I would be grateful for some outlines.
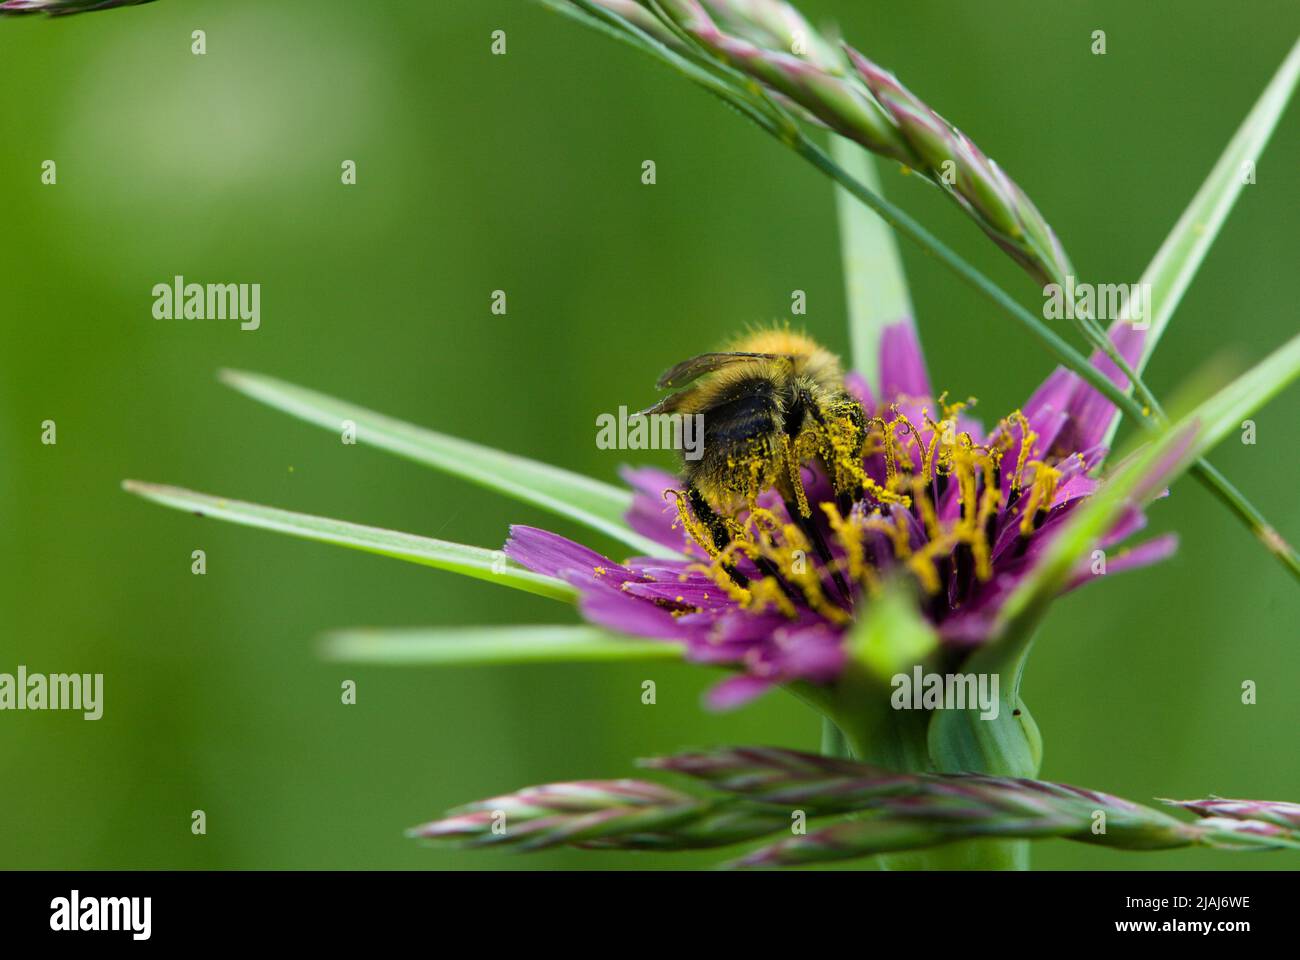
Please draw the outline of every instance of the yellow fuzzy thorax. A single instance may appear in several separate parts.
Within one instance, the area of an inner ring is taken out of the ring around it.
[[[783,325],[752,329],[731,342],[726,349],[740,352],[763,353],[787,356],[792,358],[796,372],[810,377],[815,381],[825,384],[842,382],[843,375],[839,359],[804,333]]]
[[[827,353],[822,347],[804,333],[794,331],[786,325],[753,329],[738,337],[729,344],[727,349],[736,351],[762,353],[785,354],[796,356],[811,356],[817,353]]]

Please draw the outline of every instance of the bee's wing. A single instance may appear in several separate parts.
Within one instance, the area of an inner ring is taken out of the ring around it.
[[[635,416],[650,416],[660,414],[668,414],[676,412],[681,402],[690,391],[680,391],[663,398],[649,407],[637,412]]]
[[[765,353],[739,352],[719,352],[701,354],[679,363],[661,375],[655,386],[660,389],[676,389],[684,386],[703,376],[736,362],[753,359],[778,359],[785,355]]]

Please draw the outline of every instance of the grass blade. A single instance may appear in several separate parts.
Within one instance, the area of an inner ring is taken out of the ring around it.
[[[1179,304],[1245,185],[1245,167],[1257,161],[1281,117],[1300,78],[1300,41],[1297,41],[1233,137],[1142,275],[1141,283],[1150,285],[1152,314],[1142,353],[1134,367],[1139,374],[1144,370]],[[1104,441],[1109,446],[1120,421],[1116,414]]]
[[[1300,334],[1296,335],[1262,361],[1199,406],[1189,417],[1199,423],[1197,449],[1198,454],[1209,450],[1230,433],[1239,429],[1242,420],[1275,396],[1295,378],[1300,370]]]
[[[177,487],[126,480],[122,487],[129,492],[165,506],[242,525],[269,530],[305,539],[347,547],[458,573],[554,599],[573,602],[577,592],[563,581],[527,570],[508,560],[502,552],[295,512],[200,493]]]
[[[220,375],[223,382],[248,396],[291,415],[333,431],[341,431],[344,420],[356,424],[356,440],[471,481],[482,486],[581,523],[623,543],[642,554],[665,557],[678,556],[673,551],[632,531],[622,519],[631,504],[631,492],[563,469],[403,422],[336,398],[264,375],[224,369]]]
[[[878,353],[881,334],[886,326],[903,321],[912,322],[913,314],[909,291],[895,237],[888,224],[837,183],[835,190],[849,324],[851,368],[871,379],[878,369]],[[831,153],[837,164],[875,193],[880,193],[880,182],[874,159],[858,144],[832,134]]]
[[[1161,247],[1143,275],[1142,282],[1151,283],[1154,308],[1150,329],[1137,370],[1144,368],[1190,282],[1195,275],[1244,186],[1243,165],[1257,161],[1276,126],[1300,78],[1300,41],[1297,41]]]
[[[558,662],[680,661],[684,648],[674,642],[635,639],[589,625],[523,626],[383,629],[361,628],[331,632],[322,641],[322,653],[327,659],[355,663],[409,666],[413,665],[464,666]]]

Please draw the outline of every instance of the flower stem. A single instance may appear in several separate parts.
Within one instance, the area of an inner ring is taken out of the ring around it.
[[[931,773],[936,770],[925,743],[930,714],[923,712],[893,710],[878,691],[851,689],[842,691],[836,699],[835,718],[823,717],[822,754],[853,759],[893,770],[914,773]],[[1027,870],[1029,866],[1029,841],[1022,839],[981,839],[948,844],[930,849],[874,856],[867,861],[880,870]],[[1024,772],[999,770],[991,759],[980,772],[999,775]]]
[[[821,747],[820,751],[823,755],[846,759],[851,758],[853,754],[846,737],[833,720],[828,717],[822,716]]]

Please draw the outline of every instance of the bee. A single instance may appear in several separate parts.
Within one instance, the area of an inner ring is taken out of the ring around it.
[[[793,522],[804,528],[820,554],[825,547],[811,514],[800,470],[807,462],[820,462],[844,510],[862,495],[864,477],[861,460],[869,423],[861,405],[845,388],[840,359],[803,334],[780,328],[755,331],[740,338],[727,351],[697,355],[674,366],[659,377],[657,388],[676,390],[643,413],[703,415],[703,444],[697,460],[683,457],[684,494],[694,515],[713,543],[701,543],[715,555],[727,546],[738,531],[734,516],[769,488],[778,491]]]

